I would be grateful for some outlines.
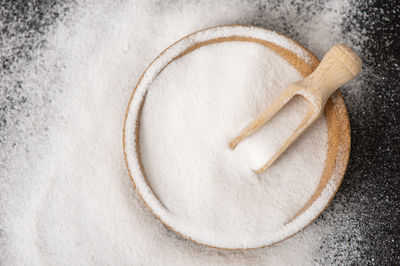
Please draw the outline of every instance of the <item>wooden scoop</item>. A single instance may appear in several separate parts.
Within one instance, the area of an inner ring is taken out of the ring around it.
[[[328,99],[338,88],[358,75],[361,70],[362,63],[360,58],[349,48],[341,43],[332,47],[326,54],[314,72],[302,80],[288,85],[260,115],[241,131],[239,135],[230,142],[229,147],[233,150],[241,140],[249,136],[260,128],[282,108],[296,95],[302,95],[309,103],[308,111],[303,121],[298,126],[290,137],[266,164],[258,170],[253,170],[257,173],[262,173],[275,162],[280,155],[322,114],[325,104]]]

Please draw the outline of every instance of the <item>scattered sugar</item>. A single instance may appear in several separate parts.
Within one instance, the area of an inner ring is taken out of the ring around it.
[[[1,100],[0,143],[0,265],[77,264],[202,265],[208,264],[229,265],[297,265],[324,264],[357,261],[359,240],[355,238],[348,239],[347,235],[358,235],[357,217],[349,209],[336,202],[332,210],[296,236],[272,247],[244,252],[229,252],[207,249],[180,239],[163,227],[151,216],[138,199],[126,172],[121,149],[121,129],[125,109],[133,86],[148,63],[172,42],[196,30],[216,25],[236,23],[262,25],[289,35],[320,55],[336,42],[342,41],[342,22],[347,19],[347,15],[355,13],[348,1],[336,1],[336,7],[322,1],[305,4],[298,1],[285,1],[279,4],[265,3],[261,1],[221,1],[202,3],[195,1],[164,2],[160,1],[91,1],[77,4],[68,3],[56,8],[55,14],[41,16],[33,6],[24,18],[12,15],[8,22],[1,16],[2,25],[11,35],[1,39],[0,51],[3,65],[0,81]],[[362,81],[348,85],[350,98],[358,102],[356,96],[365,92]],[[363,35],[355,29],[346,39],[361,45],[358,52],[362,52]],[[58,20],[54,25],[43,25],[37,21]],[[26,26],[25,21],[30,25],[40,25],[38,33]],[[317,17],[332,19],[319,26]],[[339,225],[330,217],[334,212],[340,219]],[[324,26],[319,35],[313,34],[313,29]],[[1,3],[2,14],[7,14],[6,6]],[[336,242],[342,236],[346,241]]]

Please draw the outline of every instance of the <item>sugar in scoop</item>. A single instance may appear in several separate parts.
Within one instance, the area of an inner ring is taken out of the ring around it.
[[[303,80],[292,83],[287,86],[260,115],[245,128],[242,131],[230,144],[230,148],[234,149],[241,140],[250,135],[266,123],[295,96],[303,96],[307,101],[309,106],[307,114],[299,124],[287,141],[283,145],[262,168],[255,170],[258,173],[262,173],[279,158],[279,156],[285,152],[295,140],[301,136],[324,111],[325,105],[330,96],[338,90],[338,88],[352,79],[360,73],[362,63],[360,58],[349,48],[342,44],[337,44],[330,49],[324,57],[321,62],[315,70]]]

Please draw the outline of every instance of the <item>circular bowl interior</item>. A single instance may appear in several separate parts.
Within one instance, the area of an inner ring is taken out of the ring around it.
[[[255,42],[269,48],[286,60],[304,76],[309,75],[319,63],[317,58],[296,42],[276,32],[263,28],[239,25],[229,25],[205,29],[191,34],[174,43],[160,54],[147,68],[136,85],[130,99],[125,118],[123,132],[123,146],[125,159],[129,174],[140,198],[153,215],[166,226],[180,236],[184,238],[205,246],[223,249],[246,249],[244,248],[231,248],[221,247],[198,241],[185,234],[162,219],[166,211],[162,203],[152,191],[146,176],[140,157],[139,132],[141,112],[149,85],[168,64],[180,57],[203,46],[221,42],[239,41],[248,42]],[[314,193],[308,201],[287,224],[293,223],[287,230],[282,230],[277,238],[258,246],[249,248],[265,247],[283,240],[292,236],[303,229],[319,216],[322,211],[326,208],[338,189],[345,173],[350,151],[350,128],[347,110],[339,90],[330,97],[325,107],[324,114],[328,129],[328,150],[323,173],[319,183]]]

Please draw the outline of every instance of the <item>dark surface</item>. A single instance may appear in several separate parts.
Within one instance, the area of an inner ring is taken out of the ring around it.
[[[359,113],[355,113],[349,108],[352,135],[351,156],[347,172],[343,183],[340,189],[342,196],[337,197],[336,200],[345,200],[357,206],[358,212],[358,218],[363,227],[362,258],[366,261],[374,262],[378,265],[400,265],[400,124],[399,120],[400,112],[400,8],[398,1],[387,2],[378,2],[367,4],[360,6],[370,15],[360,21],[356,21],[366,32],[371,41],[364,44],[368,56],[363,58],[364,64],[374,70],[368,75],[367,84],[373,89],[369,95],[371,103]],[[342,92],[346,100],[346,91]],[[376,11],[383,9],[383,13]],[[349,26],[353,24],[349,21]]]
[[[348,103],[352,137],[350,161],[344,180],[332,204],[321,217],[322,220],[335,210],[335,203],[341,202],[356,212],[354,224],[361,230],[362,237],[358,238],[350,232],[347,238],[341,237],[340,241],[355,242],[360,255],[359,259],[354,260],[370,265],[400,265],[400,124],[399,119],[400,111],[400,5],[397,1],[373,1],[366,3],[360,3],[358,9],[369,16],[358,17],[350,15],[345,22],[348,31],[344,31],[345,36],[353,28],[362,29],[370,40],[362,44],[363,49],[360,53],[363,60],[364,68],[370,71],[364,73],[364,89],[368,89],[368,104],[351,103],[351,96],[346,90],[342,90],[343,96]],[[332,235],[329,241],[337,241]],[[337,217],[339,228],[341,218]],[[353,43],[357,43],[358,39],[353,39]],[[347,38],[352,39],[352,36],[348,34]]]
[[[340,191],[334,201],[346,201],[346,203],[356,205],[357,217],[362,227],[362,260],[379,265],[400,265],[400,124],[399,119],[400,111],[400,4],[395,1],[376,1],[376,2],[361,4],[359,8],[369,15],[361,20],[352,21],[351,16],[347,22],[349,28],[355,23],[366,32],[371,41],[364,43],[364,53],[363,62],[365,67],[373,70],[366,74],[365,85],[372,88],[368,94],[371,102],[357,111],[353,112],[352,105],[348,105],[350,118],[352,137],[351,154],[348,169]],[[345,100],[347,96],[345,89],[343,92]]]
[[[358,104],[353,102],[351,94],[343,89],[343,94],[349,109],[352,136],[351,155],[347,172],[339,191],[332,203],[316,222],[321,223],[335,221],[336,232],[327,234],[321,246],[321,252],[326,253],[330,263],[340,264],[344,261],[364,265],[400,265],[400,124],[399,120],[400,112],[400,4],[396,1],[361,1],[356,3],[358,12],[350,13],[344,22],[344,35],[354,43],[360,41],[352,37],[352,30],[364,31],[369,40],[360,44],[362,57],[366,71],[363,84],[368,91],[365,97],[369,104]],[[0,60],[0,78],[4,78],[11,72],[13,64],[22,58],[30,58],[30,51],[41,45],[45,45],[45,41],[38,37],[47,31],[50,25],[66,12],[68,8],[62,9],[60,3],[52,1],[30,1],[28,5],[25,1],[2,1],[0,19],[3,23],[1,30],[0,45],[17,33],[23,41],[20,45],[4,53]],[[25,100],[20,84],[17,79],[12,86],[0,89],[0,132],[7,126],[7,113],[17,105],[23,105]],[[342,216],[335,216],[336,206],[346,206],[345,210],[353,213],[354,221],[342,223]],[[362,234],[352,233],[353,228]],[[264,11],[269,8],[260,6]],[[3,140],[0,133],[0,144]],[[282,32],[289,31],[282,28]]]

